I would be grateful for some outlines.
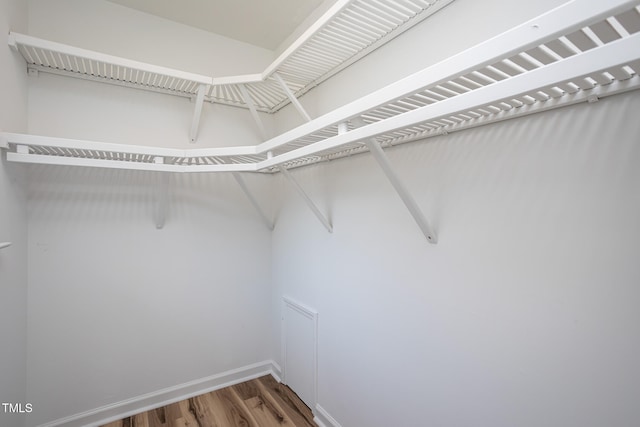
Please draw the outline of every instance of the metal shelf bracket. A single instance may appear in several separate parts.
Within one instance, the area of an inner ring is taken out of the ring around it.
[[[304,199],[308,206],[328,231],[330,233],[332,233],[333,229],[332,225],[329,220],[325,217],[319,209],[313,202],[304,190],[287,169],[284,166],[280,165],[277,167],[284,177],[291,183],[302,198]]]
[[[364,141],[371,153],[380,166],[390,182],[400,197],[429,242],[433,244],[437,243],[437,236],[429,224],[424,214],[413,197],[398,176],[381,146],[375,138],[370,138]]]
[[[199,124],[202,112],[205,94],[207,91],[209,86],[204,84],[200,84],[198,88],[195,102],[194,113],[192,121],[190,132],[190,142],[195,143],[197,139]]]
[[[243,191],[257,212],[266,226],[269,230],[273,230],[274,226],[273,222],[269,219],[262,209],[258,202],[247,186],[245,181],[241,174],[237,172],[233,172],[232,175]]]
[[[273,73],[272,75],[275,79],[280,85],[288,98],[300,114],[307,122],[311,121],[311,118],[299,101],[293,93],[286,83],[278,73]]]
[[[166,216],[168,208],[168,192],[170,173],[158,173],[158,179],[156,185],[155,215],[155,222],[157,230],[163,229],[166,221]],[[164,163],[163,157],[154,157],[154,163],[160,164]]]
[[[257,125],[260,136],[262,140],[266,140],[266,131],[263,123],[259,115],[255,105],[252,100],[246,87],[244,84],[239,84],[238,87],[240,91],[245,103],[249,109],[252,116]]]

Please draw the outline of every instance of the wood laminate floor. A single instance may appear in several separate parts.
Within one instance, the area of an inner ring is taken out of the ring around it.
[[[104,425],[103,427],[280,427],[315,427],[312,412],[291,389],[279,383],[271,376],[267,375],[256,379],[185,400]]]

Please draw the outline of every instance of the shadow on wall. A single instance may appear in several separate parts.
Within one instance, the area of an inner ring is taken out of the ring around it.
[[[142,171],[75,167],[63,167],[43,165],[29,165],[29,218],[38,219],[90,220],[99,222],[110,221],[129,221],[154,223],[162,182],[162,173]],[[254,219],[254,212],[247,208],[248,202],[241,189],[230,174],[219,173],[217,174],[168,174],[167,221],[183,219],[188,220],[196,211],[240,219]],[[268,196],[265,186],[269,177],[259,176],[247,185],[255,189],[255,194]]]
[[[429,149],[414,147],[410,144],[385,150],[392,162],[418,199],[429,221],[443,233],[447,227],[447,216],[457,214],[446,207],[452,199],[466,200],[468,212],[473,212],[481,227],[483,215],[493,215],[506,205],[511,214],[506,221],[524,217],[554,224],[553,217],[560,214],[559,210],[575,196],[578,189],[586,191],[607,184],[612,195],[624,187],[632,167],[633,151],[638,149],[633,137],[640,134],[640,123],[629,124],[624,115],[606,111],[607,102],[622,102],[624,111],[633,109],[633,93],[627,96],[604,99],[595,105],[583,104],[549,113],[534,115],[525,120],[511,121],[427,139],[413,144],[429,144]],[[624,138],[612,137],[611,128],[626,130]],[[556,174],[558,170],[564,170],[560,180],[545,179],[546,176]],[[375,192],[376,188],[365,186],[362,189]],[[371,168],[377,168],[372,159],[368,162]],[[612,170],[612,163],[618,166]]]

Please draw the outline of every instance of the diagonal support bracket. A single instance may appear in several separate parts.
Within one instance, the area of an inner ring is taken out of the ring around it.
[[[427,239],[429,243],[433,244],[437,243],[437,236],[429,224],[425,216],[413,197],[398,176],[381,146],[375,138],[368,138],[365,142],[371,153],[380,166],[390,182],[400,197]]]
[[[155,214],[155,220],[156,228],[160,230],[164,228],[168,206],[168,191],[170,178],[170,174],[165,172],[159,172],[156,187]],[[160,157],[155,158],[155,163],[163,163],[163,159]]]
[[[299,101],[293,93],[286,83],[278,73],[273,73],[272,75],[275,79],[280,85],[287,96],[296,109],[307,122],[311,121],[311,118]]]
[[[278,167],[280,171],[283,175],[294,187],[302,198],[304,199],[308,206],[325,227],[330,233],[333,231],[333,227],[329,221],[321,212],[318,208],[309,197],[304,190],[291,174],[286,168],[280,165]]]
[[[200,84],[197,93],[195,102],[194,113],[191,126],[190,133],[190,142],[193,143],[197,140],[199,125],[203,107],[205,94],[209,86],[204,84]]]
[[[266,131],[263,123],[259,115],[255,105],[252,100],[245,85],[243,84],[237,84],[245,103],[249,109],[253,118],[257,125],[260,136],[262,140],[266,140]]]
[[[274,230],[274,225],[269,219],[262,209],[257,201],[253,195],[250,191],[244,179],[241,174],[237,172],[233,172],[232,175],[258,213],[262,220],[269,230]]]

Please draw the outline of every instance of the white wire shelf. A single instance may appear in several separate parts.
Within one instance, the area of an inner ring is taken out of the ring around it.
[[[170,172],[217,172],[256,171],[256,164],[266,159],[266,154],[257,154],[255,146],[192,149],[178,149],[110,143],[11,133],[3,133],[4,147],[8,149],[7,156],[8,161],[30,163],[95,167]]]
[[[273,113],[291,102],[284,88],[273,77],[273,73],[278,73],[290,91],[298,97],[336,73],[431,15],[454,0],[339,0],[327,12],[285,50],[281,55],[262,72],[257,74],[214,78],[144,63],[71,46],[17,33],[10,33],[9,45],[19,51],[26,61],[29,69],[187,97],[197,97],[199,85],[206,85],[205,101],[247,108],[249,101],[259,111]],[[250,99],[244,98],[239,85],[245,86]]]
[[[338,0],[326,13],[294,42],[265,70],[260,74],[241,76],[214,78],[208,97],[213,102],[246,107],[246,101],[238,86],[245,85],[249,94],[251,103],[260,111],[274,113],[291,102],[280,83],[272,77],[276,72],[295,96],[299,97],[330,77],[424,20],[452,2],[454,0]]]
[[[57,139],[27,135],[5,134],[8,161],[185,172],[206,172],[229,171],[276,172],[280,167],[291,168],[329,160],[367,151],[365,142],[372,138],[385,145],[394,145],[582,102],[592,102],[606,96],[640,88],[640,0],[610,0],[605,3],[586,0],[575,0],[496,37],[256,146],[190,150],[175,150]]]
[[[209,85],[213,82],[211,77],[168,68],[96,52],[17,33],[10,32],[8,44],[22,55],[26,61],[28,68],[46,72],[68,75],[79,78],[83,78],[140,88],[189,97],[196,95],[200,84]]]
[[[637,89],[640,84],[640,9],[638,1],[611,1],[604,5],[596,5],[588,1],[573,1],[472,48],[275,138],[258,146],[258,151],[271,150],[274,156],[259,164],[257,168],[295,167],[347,156],[368,150],[362,141],[372,137],[387,146],[443,134],[586,101],[592,101],[618,93]],[[359,118],[365,126],[340,135],[337,124]]]

